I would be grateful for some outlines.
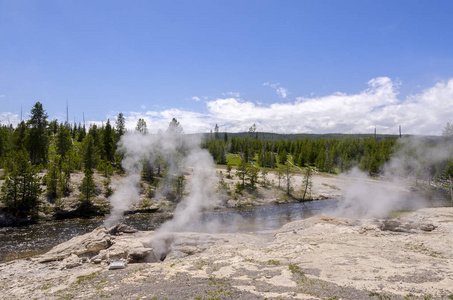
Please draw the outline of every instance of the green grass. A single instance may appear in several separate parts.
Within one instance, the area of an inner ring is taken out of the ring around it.
[[[239,154],[227,154],[226,160],[227,158],[227,163],[233,166],[238,166],[240,163],[241,159]]]
[[[290,271],[294,274],[305,275],[305,274],[300,268],[300,267],[295,264],[289,264],[289,266],[288,266]]]
[[[392,299],[388,296],[379,294],[379,293],[374,292],[370,292],[368,296],[371,297],[378,297],[378,299]]]
[[[98,274],[95,272],[88,275],[80,276],[77,277],[77,282],[75,283],[80,284],[85,281],[91,280],[97,277]]]
[[[267,263],[269,265],[273,265],[277,266],[280,265],[280,262],[275,260],[268,260]]]

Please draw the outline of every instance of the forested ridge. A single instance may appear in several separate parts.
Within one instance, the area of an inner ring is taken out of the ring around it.
[[[103,191],[108,196],[113,192],[109,185],[110,174],[123,172],[121,165],[122,155],[117,148],[117,143],[126,132],[124,116],[121,112],[113,123],[109,120],[101,125],[91,124],[87,127],[83,124],[60,123],[56,120],[49,121],[48,116],[41,103],[37,102],[31,110],[29,119],[21,122],[16,126],[0,124],[0,164],[2,184],[0,198],[5,209],[17,215],[33,215],[37,213],[39,198],[42,193],[58,207],[58,201],[70,192],[69,181],[74,171],[83,171],[84,177],[79,189],[81,205],[86,209],[90,209],[90,201],[100,189],[94,185],[93,175],[95,170],[105,175]],[[331,134],[318,135],[308,134],[287,135],[259,132],[255,124],[245,133],[233,133],[221,132],[217,124],[212,132],[203,134],[202,147],[208,150],[217,164],[225,164],[231,169],[234,165],[239,169],[248,166],[258,169],[271,170],[281,170],[285,168],[297,171],[312,169],[317,171],[338,174],[357,167],[373,176],[381,175],[385,164],[397,153],[401,152],[401,144],[399,140],[407,137],[387,135],[353,135]],[[418,170],[409,170],[411,174],[423,180],[432,180],[449,178],[453,173],[452,161],[451,157],[440,161],[426,159]],[[449,143],[453,132],[451,124],[446,124],[442,137],[431,137],[421,138],[417,148],[421,145],[427,149],[441,143]],[[144,167],[143,179],[154,183],[157,177],[154,169]],[[145,120],[139,119],[135,131],[145,134],[149,134]],[[406,150],[405,158],[419,160],[419,151]],[[182,128],[174,118],[172,123],[182,134]],[[158,173],[165,168],[159,165]],[[38,176],[38,172],[45,173],[43,177]],[[414,166],[407,164],[408,169]]]

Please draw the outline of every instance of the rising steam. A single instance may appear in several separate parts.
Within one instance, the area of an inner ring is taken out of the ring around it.
[[[427,200],[411,191],[412,186],[414,182],[421,181],[428,185],[432,180],[434,176],[432,166],[449,159],[451,146],[447,144],[440,142],[434,145],[428,145],[426,138],[420,137],[407,137],[398,141],[397,150],[389,162],[384,165],[382,178],[377,182],[373,180],[365,173],[356,168],[346,174],[342,175],[348,183],[343,198],[334,214],[354,218],[383,217],[388,216],[389,212],[402,209],[416,209],[427,205]]]
[[[105,227],[116,225],[123,216],[124,212],[139,203],[141,173],[145,164],[153,168],[165,165],[165,177],[161,189],[156,191],[155,199],[161,198],[166,188],[171,184],[171,180],[177,175],[183,174],[183,168],[190,170],[186,190],[187,194],[180,202],[175,210],[174,218],[162,226],[163,230],[176,230],[186,227],[188,223],[196,221],[197,213],[203,209],[216,204],[216,198],[212,189],[215,185],[208,181],[216,179],[213,159],[208,152],[200,148],[200,138],[196,136],[189,136],[167,130],[154,135],[131,132],[123,135],[118,145],[124,156],[122,164],[127,176],[109,199],[112,206],[111,212],[105,223]]]

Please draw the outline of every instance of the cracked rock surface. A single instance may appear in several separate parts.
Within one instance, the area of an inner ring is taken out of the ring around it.
[[[59,245],[44,255],[0,264],[0,299],[166,299],[397,299],[453,299],[453,207],[423,209],[391,220],[348,220],[319,215],[311,218],[289,223],[277,230],[244,234],[172,233],[169,238],[169,248],[163,261],[152,258],[153,250],[150,241],[155,232],[134,232],[112,235],[100,228],[67,244]],[[129,262],[125,269],[109,270],[108,263],[112,260],[122,259]]]

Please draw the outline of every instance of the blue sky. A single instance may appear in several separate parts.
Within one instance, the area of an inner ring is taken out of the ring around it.
[[[42,102],[50,118],[64,120],[66,116],[66,100],[69,104],[69,120],[79,123],[84,113],[87,122],[114,121],[119,111],[125,114],[128,128],[134,128],[138,118],[146,119],[150,133],[165,128],[173,117],[177,117],[186,132],[207,132],[218,123],[221,131],[245,131],[255,122],[259,131],[321,133],[328,132],[351,133],[373,132],[375,126],[380,133],[397,133],[399,124],[403,126],[403,132],[415,134],[440,134],[446,122],[453,121],[453,2],[449,1],[166,1],[0,1],[0,123],[17,123],[22,107],[24,120],[36,101]]]

